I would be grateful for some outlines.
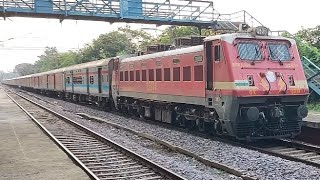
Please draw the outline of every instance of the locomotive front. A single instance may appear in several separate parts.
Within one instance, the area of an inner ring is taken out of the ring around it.
[[[230,119],[221,123],[224,131],[240,139],[260,139],[280,137],[293,137],[299,134],[301,130],[302,119],[306,117],[308,112],[306,105],[307,99],[309,94],[308,87],[301,62],[296,43],[293,39],[273,36],[268,36],[268,29],[264,27],[259,27],[245,33],[239,33],[227,36],[222,36],[220,42],[224,55],[226,69],[220,68],[225,72],[230,72],[219,80],[219,75],[214,72],[216,83],[215,91],[219,91],[219,98],[214,98],[223,102],[222,108],[217,108],[219,114],[225,119]],[[229,87],[225,87],[228,81],[233,83]],[[222,87],[219,81],[220,81],[226,81]],[[217,94],[213,92],[213,96]]]

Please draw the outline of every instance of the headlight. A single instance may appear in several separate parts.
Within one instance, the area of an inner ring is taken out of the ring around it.
[[[268,71],[264,74],[266,74],[266,77],[269,82],[271,82],[271,83],[276,81],[276,77],[275,73],[271,71]]]
[[[269,29],[268,28],[263,26],[258,26],[260,27],[256,27],[255,30],[256,35],[261,36],[268,36]]]

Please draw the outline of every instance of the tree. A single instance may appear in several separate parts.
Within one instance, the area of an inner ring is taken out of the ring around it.
[[[15,72],[22,76],[27,75],[34,73],[34,66],[32,64],[28,63],[23,63],[16,65],[14,71]]]
[[[152,40],[151,36],[145,32],[141,30],[132,30],[128,28],[120,28],[116,31],[114,31],[101,35],[90,44],[88,44],[80,50],[80,55],[79,59],[76,63],[82,63],[105,58],[114,57],[120,55],[131,54],[137,50],[143,50]]]
[[[300,38],[305,41],[309,43],[313,46],[320,50],[320,25],[319,25],[314,28],[303,29],[299,31],[294,35],[299,38]]]
[[[72,65],[77,64],[77,59],[79,59],[79,54],[77,52],[69,51],[67,52],[58,53],[58,56],[59,68],[66,67]]]
[[[213,34],[213,31],[210,29],[201,29],[201,35],[199,30],[198,27],[188,26],[172,26],[167,28],[166,28],[161,35],[157,38],[157,42],[163,44],[171,44],[175,41],[173,40],[180,37],[201,36],[208,36]]]
[[[163,31],[163,32],[158,38],[158,42],[164,44],[172,44],[175,38],[181,37],[185,37],[193,35],[200,35],[200,33],[197,27],[185,26],[172,26],[167,28]]]
[[[35,62],[35,66],[36,72],[42,72],[54,69],[59,68],[59,60],[58,55],[59,55],[56,47],[46,47],[44,54],[40,55],[38,60]]]
[[[294,38],[296,41],[298,48],[300,56],[304,56],[311,60],[314,63],[318,66],[320,66],[320,50],[318,49],[309,42],[308,39],[302,38],[301,33],[301,31],[300,31],[293,35],[289,34],[291,33],[286,32],[282,34],[282,36],[290,38]],[[303,29],[302,31],[304,31]]]

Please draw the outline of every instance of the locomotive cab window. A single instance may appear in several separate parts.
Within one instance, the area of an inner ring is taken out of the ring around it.
[[[260,47],[258,43],[254,42],[240,42],[237,44],[238,56],[242,60],[249,60],[253,61],[258,60],[262,60],[262,55]]]
[[[216,61],[220,61],[221,60],[220,56],[221,58],[220,45],[215,45],[214,48],[214,60]]]
[[[277,61],[286,61],[290,60],[290,56],[289,49],[287,44],[268,43],[268,47],[269,59]]]

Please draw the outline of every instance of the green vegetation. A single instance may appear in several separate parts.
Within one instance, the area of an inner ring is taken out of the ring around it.
[[[308,110],[316,111],[320,112],[320,103],[314,102],[310,103],[308,103],[307,106]]]

